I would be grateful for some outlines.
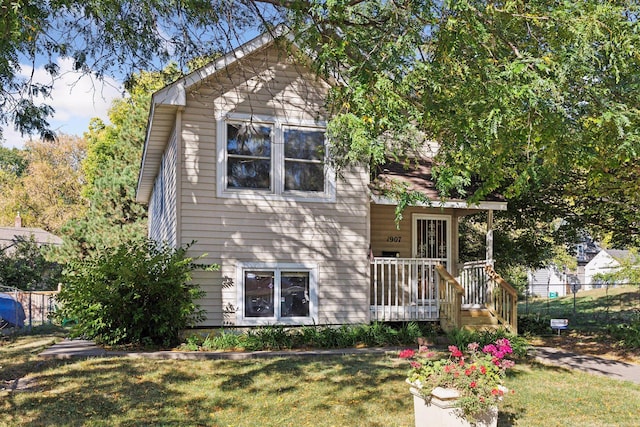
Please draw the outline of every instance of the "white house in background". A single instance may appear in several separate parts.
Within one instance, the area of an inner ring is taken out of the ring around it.
[[[565,296],[572,291],[568,289],[566,274],[558,270],[558,268],[554,265],[549,265],[548,267],[535,270],[530,270],[528,273],[528,291],[531,296],[544,297],[552,298]]]
[[[592,289],[602,286],[595,277],[598,274],[612,273],[619,269],[621,265],[621,261],[630,256],[631,252],[627,250],[623,250],[603,249],[584,266],[584,285],[583,289]]]
[[[207,254],[205,261],[220,264],[220,272],[194,272],[194,280],[207,294],[200,302],[207,315],[202,327],[233,326],[367,323],[371,321],[436,320],[446,317],[455,325],[461,325],[460,285],[436,271],[444,267],[454,276],[462,273],[466,303],[486,297],[488,282],[506,288],[505,280],[483,279],[492,264],[491,224],[494,210],[506,210],[506,201],[495,199],[470,205],[463,199],[441,199],[432,182],[430,158],[406,163],[410,169],[397,162],[371,174],[364,166],[347,169],[338,177],[327,160],[325,129],[329,117],[324,104],[332,82],[318,77],[288,35],[274,37],[274,33],[266,33],[153,94],[136,198],[149,206],[149,237],[179,247],[197,240],[189,255]],[[484,211],[488,216],[486,260],[463,268],[458,258],[458,223],[461,217]],[[393,182],[428,196],[432,203],[406,208],[401,223],[396,224],[395,202],[370,189],[372,176],[380,183]],[[495,316],[514,325],[517,318],[514,290],[493,303]]]

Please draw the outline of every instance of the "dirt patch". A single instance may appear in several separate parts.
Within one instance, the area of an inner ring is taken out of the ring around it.
[[[600,334],[579,333],[580,332],[563,332],[559,335],[540,337],[530,340],[530,343],[535,346],[543,346],[559,348],[576,353],[601,357],[608,359],[640,364],[640,350],[630,350],[621,348],[618,343]]]

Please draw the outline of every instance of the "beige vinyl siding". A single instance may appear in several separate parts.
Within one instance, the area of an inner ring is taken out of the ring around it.
[[[402,214],[402,219],[397,227],[395,220],[395,206],[371,204],[371,248],[374,256],[378,257],[382,256],[383,252],[397,252],[401,258],[410,258],[413,256],[412,249],[412,241],[413,237],[412,224],[412,217],[415,214],[440,215],[450,217],[451,223],[451,258],[455,265],[458,259],[458,220],[456,211],[452,209],[429,208],[423,207],[409,207]]]
[[[274,118],[285,124],[289,121],[324,121],[323,105],[328,85],[301,67],[293,64],[278,50],[272,47],[257,52],[203,82],[188,94],[186,107],[182,113],[181,135],[183,156],[180,205],[181,213],[180,235],[182,244],[198,241],[192,249],[193,255],[207,254],[205,261],[221,264],[218,272],[196,272],[193,279],[207,292],[200,304],[207,312],[207,319],[201,326],[237,325],[236,311],[238,304],[237,263],[302,263],[317,266],[318,278],[318,322],[324,324],[357,323],[367,322],[369,317],[368,206],[367,173],[362,169],[347,171],[344,180],[337,179],[335,202],[312,202],[301,200],[253,197],[249,199],[218,198],[216,191],[217,145],[217,120],[227,114],[238,114]]]
[[[162,156],[160,167],[154,182],[152,193],[149,204],[149,237],[154,240],[160,242],[165,242],[174,247],[177,247],[176,230],[177,226],[176,219],[176,183],[177,161],[177,143],[176,134],[174,130],[171,134],[170,140]]]

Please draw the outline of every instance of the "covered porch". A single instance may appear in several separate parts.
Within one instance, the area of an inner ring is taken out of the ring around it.
[[[517,292],[493,270],[492,264],[485,261],[470,262],[462,265],[458,277],[454,277],[437,259],[376,257],[371,260],[371,300],[370,315],[372,321],[439,321],[444,330],[466,327],[463,317],[463,312],[472,310],[476,312],[486,311],[492,325],[496,325],[517,333]],[[476,322],[475,326],[488,326]]]
[[[514,289],[493,270],[493,210],[506,208],[506,203],[490,202],[470,206],[463,202],[441,202],[440,206],[410,207],[405,210],[401,220],[397,221],[394,205],[378,198],[371,206],[370,309],[370,321],[394,322],[399,321],[438,321],[445,330],[465,327],[472,322],[477,329],[484,326],[501,327],[517,333],[517,293]],[[461,217],[486,211],[485,259],[472,262],[459,263],[459,242],[458,225]],[[477,317],[470,322],[467,317]]]

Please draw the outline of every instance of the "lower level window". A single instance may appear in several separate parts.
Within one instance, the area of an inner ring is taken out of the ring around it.
[[[305,323],[305,319],[312,320],[315,307],[314,299],[315,293],[315,275],[313,269],[280,267],[258,268],[246,267],[242,269],[241,303],[242,309],[242,317],[249,323],[263,323],[260,321],[281,321],[285,323]]]

